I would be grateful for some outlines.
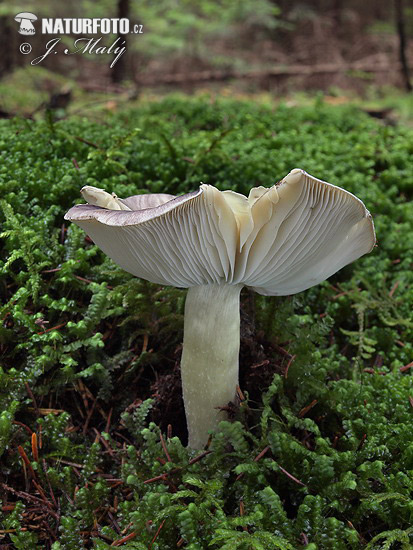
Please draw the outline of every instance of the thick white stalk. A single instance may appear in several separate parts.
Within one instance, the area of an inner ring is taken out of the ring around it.
[[[181,371],[184,402],[189,436],[189,448],[200,449],[207,443],[209,430],[214,430],[217,426],[218,422],[227,418],[226,413],[216,408],[226,405],[235,398],[238,381],[239,350],[240,342],[240,322],[239,301],[242,285],[212,284],[188,288],[185,309],[183,350],[181,362]]]

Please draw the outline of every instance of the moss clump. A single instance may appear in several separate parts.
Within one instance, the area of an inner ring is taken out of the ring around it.
[[[330,107],[318,102],[310,107],[265,106],[248,102],[172,97],[109,116],[100,123],[82,119],[36,122],[17,119],[0,122],[1,161],[0,166],[1,225],[0,278],[0,362],[1,543],[7,548],[76,550],[80,548],[189,549],[407,549],[413,545],[411,495],[413,488],[412,381],[413,223],[412,129],[382,126],[351,107]],[[194,190],[200,181],[244,193],[253,185],[270,185],[296,166],[359,195],[373,213],[380,245],[369,255],[348,266],[325,283],[291,298],[253,297],[245,290],[242,297],[241,387],[247,398],[232,410],[233,422],[224,422],[205,453],[194,454],[185,448],[185,430],[178,372],[185,291],[154,286],[124,273],[99,251],[75,225],[64,225],[63,213],[79,199],[79,188],[88,183],[125,196],[146,191],[176,193]]]

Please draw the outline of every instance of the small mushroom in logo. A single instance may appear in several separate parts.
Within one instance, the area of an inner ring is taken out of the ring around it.
[[[18,32],[23,35],[35,35],[35,30],[34,26],[32,22],[37,20],[37,16],[31,13],[27,12],[23,12],[15,15],[15,21],[19,22],[20,26]]]

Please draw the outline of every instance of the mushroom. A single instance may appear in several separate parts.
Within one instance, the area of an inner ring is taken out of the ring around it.
[[[20,22],[20,27],[18,32],[23,35],[35,35],[35,30],[34,26],[32,22],[37,20],[37,16],[31,13],[27,12],[23,12],[15,15],[15,21]]]
[[[225,416],[224,407],[235,398],[238,381],[238,361],[240,341],[240,322],[239,303],[241,287],[246,286],[263,295],[275,296],[295,294],[322,282],[344,266],[371,251],[375,243],[375,233],[371,216],[360,199],[345,190],[315,178],[300,169],[294,169],[282,180],[270,188],[258,187],[251,189],[248,198],[233,191],[221,191],[203,183],[198,190],[178,197],[166,194],[138,195],[123,199],[91,186],[84,187],[80,192],[89,204],[73,206],[64,217],[82,227],[98,246],[127,272],[155,283],[188,289],[185,307],[183,349],[181,363],[183,395],[189,435],[189,447],[199,449],[205,445],[209,434]]]

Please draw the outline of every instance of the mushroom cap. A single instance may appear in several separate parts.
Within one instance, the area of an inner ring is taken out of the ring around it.
[[[316,178],[299,169],[294,169],[282,180],[270,188],[258,187],[251,190],[248,197],[232,191],[221,191],[203,183],[197,191],[180,196],[161,194],[136,195],[122,200],[101,190],[87,186],[81,192],[92,204],[78,205],[70,209],[64,217],[80,226],[102,250],[124,269],[134,275],[159,284],[187,287],[216,283],[243,284],[264,295],[290,295],[304,290],[321,282],[349,263],[372,250],[375,243],[374,225],[370,214],[360,199],[345,190]]]
[[[26,20],[35,21],[38,19],[37,16],[31,13],[27,12],[23,12],[18,14],[17,14],[14,19],[19,22],[22,20]]]

